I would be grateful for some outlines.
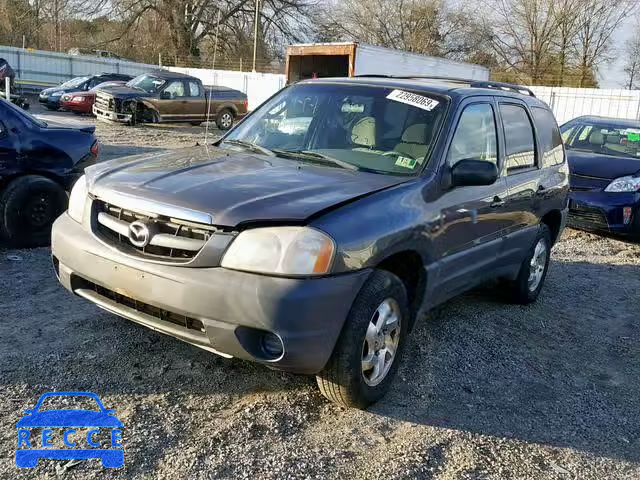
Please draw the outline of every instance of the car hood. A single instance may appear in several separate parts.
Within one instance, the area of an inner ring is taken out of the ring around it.
[[[142,90],[130,87],[124,85],[122,86],[118,86],[108,87],[104,89],[99,89],[98,91],[107,93],[115,97],[122,98],[145,97],[150,97],[155,95]]]
[[[620,157],[598,154],[590,152],[581,152],[568,150],[567,155],[569,166],[571,173],[578,175],[585,176],[595,177],[612,180],[624,176],[640,173],[640,158]]]
[[[224,226],[234,226],[247,222],[301,222],[319,212],[407,181],[410,177],[391,176],[302,163],[292,160],[251,153],[237,153],[213,147],[196,147],[169,152],[148,154],[105,162],[86,169],[89,190],[93,195],[122,207],[135,209],[133,205],[143,202],[155,213],[180,210],[181,218]]]
[[[122,423],[116,416],[96,411],[76,409],[64,409],[62,410],[51,410],[39,412],[23,416],[16,424],[17,427],[123,427]]]
[[[50,96],[54,93],[57,92],[66,93],[70,93],[84,91],[76,87],[70,88],[53,87],[51,88],[45,89],[40,93]]]

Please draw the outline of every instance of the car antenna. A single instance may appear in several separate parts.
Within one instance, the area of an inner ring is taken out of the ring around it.
[[[210,88],[208,93],[209,93],[207,104],[207,110],[206,121],[205,130],[204,143],[207,154],[209,157],[208,138],[209,126],[210,116],[211,104],[212,94],[213,88]],[[203,87],[204,89],[204,84]]]

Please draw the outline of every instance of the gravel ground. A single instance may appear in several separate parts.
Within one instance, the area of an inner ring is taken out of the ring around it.
[[[640,479],[640,345],[637,297],[640,290],[640,246],[569,230],[556,247],[546,286],[537,304],[526,307],[503,304],[493,288],[481,289],[449,302],[423,318],[413,333],[391,394],[368,411],[346,410],[328,403],[318,393],[313,379],[279,373],[251,363],[224,359],[113,316],[72,295],[58,285],[50,268],[49,249],[0,250],[0,407],[0,478],[294,478],[557,479]],[[114,408],[124,425],[125,466],[117,470],[102,468],[98,460],[88,460],[65,470],[65,461],[43,460],[34,470],[19,470],[12,461],[17,435],[15,425],[25,408],[31,408],[42,393],[54,390],[83,390],[96,392],[108,408]],[[101,126],[98,131],[106,151],[188,145],[204,129],[164,130]],[[131,148],[132,137],[143,144]]]

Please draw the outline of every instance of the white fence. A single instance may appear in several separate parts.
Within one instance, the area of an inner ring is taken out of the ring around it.
[[[139,63],[122,60],[84,56],[78,56],[46,51],[34,50],[27,50],[19,48],[0,46],[0,58],[4,58],[9,62],[16,72],[16,76],[21,85],[36,87],[42,87],[58,84],[78,76],[95,74],[104,72],[128,74],[134,76],[161,68],[156,65]],[[248,96],[249,108],[253,109],[285,85],[285,75],[218,70],[172,67],[164,67],[169,70],[186,73],[201,79],[205,85],[222,85],[242,91]]]
[[[530,88],[536,95],[550,106],[560,124],[582,115],[593,115],[640,120],[640,90],[571,88],[563,87],[546,87],[534,86]]]

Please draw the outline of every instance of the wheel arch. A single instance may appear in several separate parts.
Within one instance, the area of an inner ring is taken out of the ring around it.
[[[557,242],[560,231],[562,224],[562,213],[558,210],[551,210],[544,215],[541,219],[541,223],[545,224],[549,229],[551,233],[551,241],[552,245]]]
[[[423,303],[425,295],[427,282],[427,272],[425,268],[425,262],[422,256],[418,251],[410,249],[406,249],[393,252],[387,255],[376,264],[375,268],[387,271],[399,277],[403,283],[407,291],[412,317],[410,323],[410,330],[413,326],[418,312]]]

